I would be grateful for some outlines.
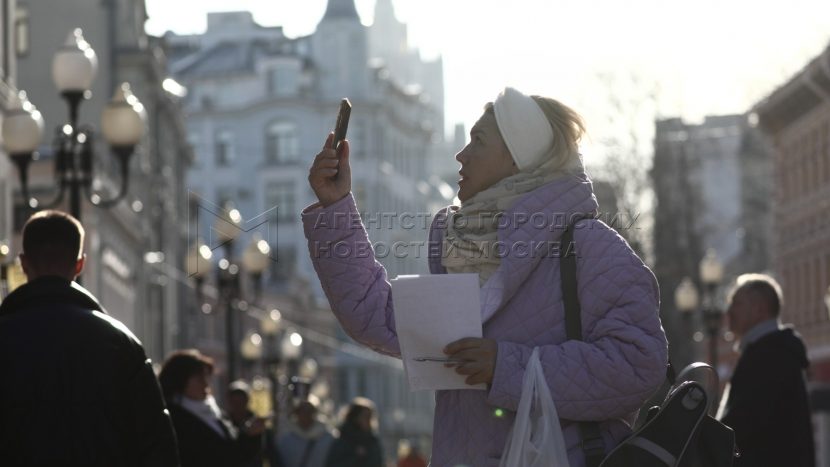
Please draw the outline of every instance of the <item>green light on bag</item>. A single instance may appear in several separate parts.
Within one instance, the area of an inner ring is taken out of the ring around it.
[[[498,418],[502,418],[504,415],[504,410],[499,408],[498,408],[494,410],[494,416]]]

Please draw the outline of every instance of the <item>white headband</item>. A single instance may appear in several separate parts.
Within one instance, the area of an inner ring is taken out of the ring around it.
[[[495,115],[498,127],[505,142],[519,170],[531,169],[539,165],[550,151],[554,141],[554,134],[551,126],[543,111],[532,98],[511,87],[506,87],[502,93],[498,96],[494,104]]]

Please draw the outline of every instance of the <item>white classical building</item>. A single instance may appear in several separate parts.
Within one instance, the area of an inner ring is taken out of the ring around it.
[[[242,214],[244,228],[255,230],[270,242],[275,259],[266,275],[264,306],[277,306],[287,320],[304,329],[335,335],[344,343],[348,339],[333,320],[310,261],[299,215],[301,209],[316,200],[307,182],[308,168],[334,125],[340,100],[348,96],[353,106],[348,136],[352,152],[353,191],[380,258],[391,276],[427,272],[424,243],[432,209],[450,202],[454,190],[434,176],[436,153],[441,152],[452,163],[444,138],[442,61],[425,62],[406,44],[406,27],[395,19],[390,0],[378,0],[374,26],[362,26],[352,0],[331,0],[315,32],[305,37],[287,37],[281,27],[258,26],[249,12],[209,13],[206,33],[197,35],[165,34],[171,56],[171,72],[189,89],[185,106],[189,139],[195,151],[195,162],[187,178],[194,210],[203,214],[198,220],[198,235],[216,248],[211,232],[215,212],[230,203]],[[394,450],[397,438],[426,436],[431,432],[432,394],[408,392],[399,362],[334,351],[328,352],[317,346],[323,374],[329,376],[333,395],[342,403],[357,395],[368,396],[378,404],[387,449]],[[245,234],[234,244],[238,254],[249,241]],[[305,340],[315,345],[312,333]],[[299,296],[309,292],[311,301]]]

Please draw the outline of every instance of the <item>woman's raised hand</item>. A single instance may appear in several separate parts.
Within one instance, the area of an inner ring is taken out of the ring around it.
[[[349,144],[347,140],[340,142],[337,150],[331,149],[331,144],[334,134],[330,133],[327,138],[323,149],[317,154],[309,171],[309,184],[323,207],[330,205],[348,195],[351,190],[351,175],[349,159]]]

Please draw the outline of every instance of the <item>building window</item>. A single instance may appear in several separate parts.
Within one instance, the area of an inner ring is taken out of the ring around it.
[[[299,146],[296,125],[290,122],[280,121],[271,123],[266,130],[266,148],[265,159],[267,164],[277,164],[295,162],[299,156]]]
[[[271,182],[266,185],[265,196],[265,210],[276,208],[276,215],[272,217],[278,221],[294,220],[298,219],[298,215],[295,204],[295,191],[294,182]]]
[[[268,70],[266,74],[268,95],[285,96],[292,95],[296,92],[297,86],[297,74],[294,69],[282,68],[273,68]]]
[[[215,142],[215,160],[217,166],[231,166],[235,157],[233,141],[233,136],[231,132],[224,129],[217,134]]]
[[[15,13],[14,32],[14,36],[16,52],[18,56],[23,56],[28,54],[29,48],[29,13],[27,8],[22,6],[17,6]]]

